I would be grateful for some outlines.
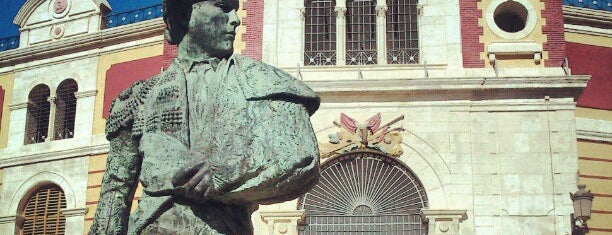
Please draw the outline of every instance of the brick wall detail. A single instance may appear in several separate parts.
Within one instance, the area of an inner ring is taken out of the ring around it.
[[[246,27],[246,31],[243,35],[242,38],[246,44],[246,48],[242,51],[242,55],[258,60],[262,60],[262,50],[263,28],[264,6],[264,0],[247,0],[244,5],[246,12],[246,16],[241,23]]]
[[[544,43],[543,50],[548,52],[548,58],[544,62],[545,67],[559,67],[562,65],[566,52],[566,48],[564,34],[563,11],[562,12],[563,1],[557,0],[540,0],[545,3],[545,9],[541,13],[546,22],[542,29],[542,33],[547,36],[547,42]]]
[[[171,45],[167,42],[169,41],[164,40],[163,57],[163,63],[162,61],[163,69],[165,70],[169,67],[172,62],[173,59],[177,57],[178,53],[178,49],[176,45]]]
[[[477,5],[478,0],[462,0],[460,4],[461,24],[462,49],[463,61],[463,66],[466,68],[484,68],[485,62],[480,57],[480,53],[484,51],[484,44],[480,43],[479,37],[483,35],[483,28],[477,24],[483,14]]]

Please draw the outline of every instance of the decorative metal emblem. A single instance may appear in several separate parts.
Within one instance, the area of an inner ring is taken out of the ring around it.
[[[53,7],[54,13],[59,14],[63,13],[67,8],[68,4],[68,0],[55,0],[54,4],[53,2]]]
[[[318,143],[322,158],[327,158],[339,154],[348,152],[357,149],[373,149],[378,150],[390,156],[398,157],[404,152],[401,146],[402,138],[400,132],[405,130],[401,126],[392,128],[393,125],[404,119],[403,115],[396,118],[386,124],[381,126],[381,115],[379,112],[364,122],[359,122],[345,114],[342,113],[339,121],[334,121],[334,125],[341,129],[337,133],[328,135],[329,139],[329,143]]]

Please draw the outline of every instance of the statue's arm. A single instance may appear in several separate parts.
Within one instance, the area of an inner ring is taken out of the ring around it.
[[[120,131],[120,133],[110,140],[110,151],[108,155],[106,166],[106,171],[102,180],[100,196],[93,224],[90,230],[89,234],[127,234],[128,222],[133,198],[138,182],[138,176],[140,171],[141,159],[138,154],[137,140],[135,140],[129,132],[124,131]]]
[[[251,129],[251,133],[236,133],[237,139],[242,135],[252,135],[252,142],[246,146],[241,155],[241,146],[232,145],[228,151],[221,151],[214,155],[210,160],[213,184],[215,189],[219,191],[218,200],[229,202],[244,202],[269,203],[293,199],[303,194],[317,182],[319,173],[319,154],[315,135],[310,122],[308,113],[304,105],[282,100],[262,100],[253,102],[249,111],[254,121],[252,128],[246,127],[240,130],[247,130]]]

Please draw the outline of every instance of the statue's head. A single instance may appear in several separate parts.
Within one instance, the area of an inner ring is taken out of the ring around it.
[[[214,57],[229,57],[233,52],[233,43],[236,33],[236,28],[240,23],[236,12],[239,6],[239,0],[163,0],[164,16],[164,21],[166,24],[166,38],[170,44],[190,43],[205,52]]]

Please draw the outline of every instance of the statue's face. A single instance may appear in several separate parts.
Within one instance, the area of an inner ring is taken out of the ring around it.
[[[191,37],[191,42],[196,44],[211,56],[220,58],[230,56],[233,52],[233,44],[236,34],[236,28],[240,23],[236,11],[239,5],[238,0],[210,0],[192,4],[193,8],[188,28],[187,36]]]

